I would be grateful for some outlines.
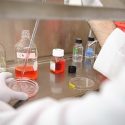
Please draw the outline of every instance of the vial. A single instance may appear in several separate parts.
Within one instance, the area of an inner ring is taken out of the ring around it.
[[[83,58],[83,50],[82,39],[80,38],[76,38],[75,43],[74,47],[73,45],[73,50],[72,61],[75,62],[82,62]]]
[[[94,37],[88,37],[88,39],[85,50],[85,61],[84,59],[85,64],[87,64],[93,66],[95,58],[95,49],[96,43]]]
[[[38,66],[37,59],[38,55],[37,48],[34,42],[32,42],[32,45],[31,45],[29,50],[30,38],[30,34],[29,30],[23,30],[21,35],[21,39],[15,46],[16,60],[15,75],[16,78],[20,78],[24,77],[34,80],[36,80],[38,76]],[[25,64],[25,60],[26,62],[27,53],[28,55],[29,53],[28,58],[26,65]],[[27,51],[30,50],[29,52]]]
[[[64,72],[65,68],[65,60],[63,56],[64,56],[64,50],[62,49],[55,48],[57,49],[53,49],[52,54],[53,57],[51,61],[50,62],[50,71],[56,74],[59,74]]]
[[[0,46],[0,72],[2,72],[6,71],[6,56],[4,47],[1,43]]]

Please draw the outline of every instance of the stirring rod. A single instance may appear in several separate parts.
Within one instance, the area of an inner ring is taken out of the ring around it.
[[[22,75],[23,78],[25,71],[27,64],[30,53],[31,46],[34,41],[35,36],[38,28],[39,22],[39,20],[36,20],[35,24],[31,38],[27,51],[26,56],[24,62],[23,70]]]

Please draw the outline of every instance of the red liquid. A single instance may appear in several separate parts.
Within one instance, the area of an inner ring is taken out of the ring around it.
[[[38,71],[34,71],[33,67],[32,66],[27,66],[25,67],[25,71],[24,74],[23,74],[23,71],[24,71],[24,66],[18,66],[15,68],[15,76],[16,78],[26,77],[32,79],[32,80],[36,80],[38,76]],[[23,75],[23,76],[22,76]]]
[[[55,62],[55,71],[51,70],[52,72],[56,74],[63,73],[65,68],[65,60],[61,60],[57,62]]]

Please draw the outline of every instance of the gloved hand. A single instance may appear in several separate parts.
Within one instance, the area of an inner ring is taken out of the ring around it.
[[[5,102],[9,102],[11,100],[15,99],[20,100],[24,100],[28,99],[28,95],[26,93],[22,92],[17,92],[9,88],[7,85],[8,82],[6,81],[12,78],[12,74],[9,72],[3,72],[1,73],[0,74],[0,100]]]

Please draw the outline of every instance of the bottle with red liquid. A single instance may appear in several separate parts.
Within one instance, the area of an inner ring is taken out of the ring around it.
[[[16,78],[20,78],[24,77],[34,80],[36,80],[38,76],[38,66],[37,59],[38,55],[37,48],[34,42],[32,44],[30,47],[30,49],[27,48],[29,48],[30,40],[30,34],[29,30],[23,30],[21,35],[21,39],[15,46],[16,60],[15,75]],[[25,62],[27,55],[28,57],[27,62],[25,66]]]
[[[56,74],[59,74],[64,72],[65,70],[65,59],[63,58],[64,54],[64,50],[62,49],[53,49],[52,53],[53,57],[51,61],[50,62],[50,71],[51,71]]]

